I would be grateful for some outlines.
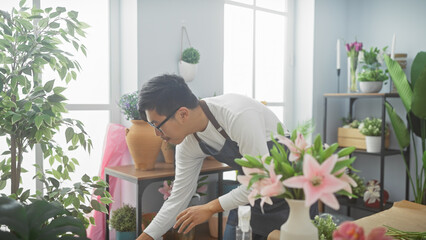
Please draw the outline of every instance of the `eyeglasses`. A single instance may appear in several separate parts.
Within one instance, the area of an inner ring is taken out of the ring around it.
[[[181,108],[179,106],[177,109],[173,111],[170,115],[157,126],[154,123],[147,121],[149,125],[150,125],[163,134],[164,134],[162,130],[160,129],[162,125],[164,125],[177,111],[178,110]]]

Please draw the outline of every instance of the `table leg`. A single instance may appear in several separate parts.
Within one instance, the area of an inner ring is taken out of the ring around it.
[[[136,223],[137,235],[139,236],[142,232],[142,225],[141,227],[142,219],[142,208],[141,204],[142,196],[143,189],[141,192],[141,187],[142,183],[138,181],[137,185],[136,186],[136,214],[137,212],[136,219]]]
[[[109,215],[110,205],[108,204],[106,204],[107,213],[105,215],[105,224],[106,228],[104,229],[106,230],[105,233],[105,239],[108,240],[109,240],[109,223],[108,225],[109,219]],[[108,185],[107,186],[106,191],[110,192],[109,191],[109,174],[105,174],[105,180]]]
[[[218,214],[218,240],[222,240],[223,233],[222,235],[223,229],[222,230],[223,222],[222,224],[223,219],[222,218],[223,214],[224,213],[220,212]],[[219,198],[223,193],[223,172],[219,172],[218,175],[218,195],[217,197]]]

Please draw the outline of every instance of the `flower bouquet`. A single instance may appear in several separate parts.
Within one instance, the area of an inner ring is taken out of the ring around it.
[[[141,120],[141,118],[139,112],[137,108],[138,104],[138,91],[135,91],[135,92],[124,94],[120,99],[118,103],[118,105],[125,116],[127,121],[128,120]]]
[[[348,157],[356,148],[352,147],[345,148],[336,153],[338,146],[337,142],[328,147],[323,145],[320,135],[315,138],[313,145],[309,145],[305,140],[303,135],[294,130],[290,138],[284,137],[284,131],[280,123],[278,126],[278,135],[271,138],[274,143],[274,147],[270,150],[271,156],[258,157],[246,155],[241,159],[236,159],[235,162],[242,166],[245,175],[237,177],[239,182],[252,191],[248,196],[250,204],[253,206],[256,199],[261,199],[260,204],[262,208],[265,203],[272,204],[271,197],[285,198],[290,205],[289,199],[301,200],[307,209],[319,199],[328,206],[334,209],[339,209],[339,202],[333,193],[337,193],[353,197],[357,197],[351,194],[351,186],[356,186],[356,182],[346,174],[345,170],[354,162],[355,157],[350,158]],[[283,227],[292,217],[291,204],[289,220],[281,227],[281,235],[283,232]],[[284,149],[283,143],[288,148],[289,152]],[[309,221],[309,215],[305,214]]]
[[[362,50],[363,44],[360,42],[355,41],[355,42],[346,44],[347,56],[349,57],[350,65],[350,81],[348,84],[348,88],[350,92],[357,92],[356,77],[356,72],[358,61],[358,57],[361,50]]]

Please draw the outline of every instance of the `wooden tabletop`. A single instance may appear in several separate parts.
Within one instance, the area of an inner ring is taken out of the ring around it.
[[[162,162],[157,162],[153,170],[139,170],[134,167],[134,165],[130,165],[110,167],[105,167],[105,173],[114,176],[118,176],[132,180],[136,181],[152,179],[168,177],[173,177],[175,173],[174,169],[174,165]],[[223,163],[219,162],[213,158],[210,157],[205,159],[200,173],[218,172],[223,171],[233,170],[229,166]]]
[[[391,97],[399,97],[399,94],[397,93],[325,93],[324,96],[327,97],[384,97],[382,96]]]

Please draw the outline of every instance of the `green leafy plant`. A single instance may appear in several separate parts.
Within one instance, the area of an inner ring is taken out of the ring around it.
[[[365,182],[363,178],[362,178],[358,175],[355,173],[350,173],[349,176],[356,182],[357,186],[355,187],[351,185],[352,193],[354,195],[358,197],[364,198],[363,197],[366,190]]]
[[[25,7],[26,0],[20,0],[18,9],[13,8],[10,13],[0,10],[0,136],[5,136],[9,149],[1,154],[7,158],[0,160],[0,190],[4,188],[9,178],[11,183],[11,197],[24,203],[29,199],[30,191],[19,187],[22,180],[21,173],[27,171],[21,167],[24,160],[23,153],[33,148],[36,143],[41,147],[43,159],[48,160],[51,168],[43,171],[39,168],[35,176],[45,182],[46,197],[40,191],[31,197],[36,198],[41,198],[51,201],[59,201],[65,206],[72,204],[76,210],[70,214],[80,218],[88,225],[88,220],[82,215],[90,209],[84,209],[84,197],[91,199],[90,189],[96,189],[97,193],[105,197],[104,202],[111,202],[110,195],[105,190],[106,183],[100,180],[96,181],[91,180],[80,183],[73,181],[75,188],[75,193],[69,188],[60,186],[65,181],[71,181],[69,174],[74,171],[78,161],[67,156],[64,151],[72,151],[81,146],[90,153],[92,147],[92,143],[81,121],[62,117],[67,111],[65,104],[66,97],[62,94],[67,88],[62,86],[55,86],[56,80],[43,81],[40,77],[43,70],[47,67],[54,71],[60,79],[66,84],[77,78],[77,72],[82,68],[71,53],[62,50],[63,44],[72,44],[76,51],[80,51],[86,56],[86,48],[79,38],[85,37],[87,24],[78,20],[78,12],[68,11],[62,7],[41,9]],[[66,149],[58,145],[53,138],[61,128],[65,129]],[[92,202],[88,208],[106,212],[106,208]]]
[[[17,240],[34,240],[41,239],[45,240],[68,239],[88,239],[86,236],[86,229],[79,219],[74,217],[58,203],[54,202],[48,202],[41,200],[37,200],[26,206],[24,206],[15,200],[8,197],[0,197],[0,225],[6,225],[10,231],[0,229],[0,239]]]
[[[360,133],[361,133],[366,136],[381,136],[381,133],[382,119],[378,118],[371,118],[367,117],[367,118],[363,120],[361,124],[359,126]],[[388,128],[385,124],[385,132],[388,133]]]
[[[123,206],[112,212],[112,215],[110,221],[112,228],[113,228],[120,232],[132,232],[136,231],[136,208],[129,205],[124,204]]]
[[[321,217],[317,215],[312,222],[317,228],[318,230],[318,236],[319,240],[332,240],[333,238],[332,236],[335,229],[336,231],[337,227],[338,226],[334,223],[331,215],[328,214]]]
[[[182,54],[181,59],[183,61],[192,64],[197,64],[199,62],[200,56],[199,51],[192,47],[185,49]]]
[[[380,59],[382,59],[387,47],[386,47],[381,51],[377,48],[375,48],[371,47],[370,51],[362,50],[364,55],[364,59],[360,62],[364,64],[362,67],[362,71],[358,76],[358,81],[382,81],[382,82],[388,79],[387,72],[387,68],[384,72],[381,68],[380,70],[381,64],[379,60]]]
[[[126,117],[127,120],[141,120],[141,117],[138,110],[138,91],[136,91],[131,93],[125,94],[120,98],[118,105],[122,111],[122,112]]]
[[[426,52],[419,52],[413,61],[411,69],[411,82],[409,82],[404,72],[398,63],[385,55],[385,61],[394,84],[406,111],[406,116],[408,128],[400,116],[396,112],[392,105],[386,101],[386,109],[391,121],[401,152],[405,164],[407,163],[404,151],[410,144],[414,147],[415,170],[414,176],[411,175],[410,170],[406,164],[406,170],[409,176],[410,182],[414,196],[414,202],[419,203],[426,204],[426,142],[426,93]],[[420,138],[421,142],[421,154],[418,154],[416,140]],[[419,157],[422,164],[419,167]]]

